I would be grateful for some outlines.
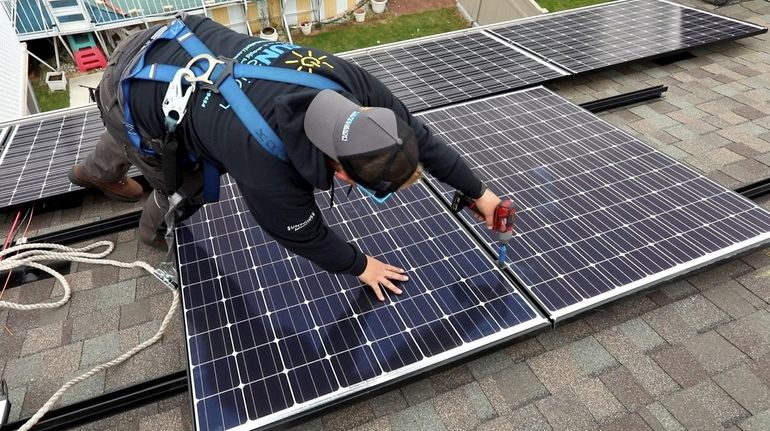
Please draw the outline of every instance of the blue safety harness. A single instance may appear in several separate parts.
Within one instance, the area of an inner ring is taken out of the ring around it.
[[[136,62],[129,72],[121,77],[120,84],[123,101],[124,122],[127,133],[134,147],[146,155],[157,156],[157,152],[148,146],[142,144],[142,139],[134,122],[129,104],[130,80],[138,79],[171,83],[175,76],[182,68],[174,65],[158,64],[145,65],[145,57],[150,48],[159,40],[176,40],[187,53],[194,59],[201,56],[217,60],[210,64],[204,57],[192,65],[187,66],[195,76],[207,75],[210,84],[200,87],[221,94],[232,110],[253,137],[268,153],[286,162],[288,158],[282,141],[241,89],[236,79],[240,78],[259,79],[298,85],[318,89],[344,90],[342,86],[332,80],[322,76],[286,68],[253,65],[237,63],[231,59],[215,56],[179,18],[169,25],[160,28],[143,47]],[[219,196],[219,170],[212,162],[202,159],[204,186],[204,201],[209,202],[217,201]],[[166,128],[170,135],[176,127],[174,120],[166,117]],[[168,158],[163,156],[164,166]],[[189,153],[187,157],[195,157]]]

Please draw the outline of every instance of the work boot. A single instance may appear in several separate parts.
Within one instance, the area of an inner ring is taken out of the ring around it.
[[[141,199],[143,195],[143,188],[138,182],[125,176],[117,180],[109,181],[103,181],[89,175],[82,169],[80,165],[74,165],[68,173],[68,178],[74,184],[86,188],[96,188],[112,199],[127,202],[135,202]]]

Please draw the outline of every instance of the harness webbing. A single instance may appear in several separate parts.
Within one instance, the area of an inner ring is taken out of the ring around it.
[[[281,140],[241,89],[236,79],[240,78],[259,79],[294,84],[321,90],[325,89],[342,90],[342,86],[332,80],[322,76],[285,68],[234,63],[233,60],[220,58],[226,64],[217,64],[211,75],[211,81],[218,84],[214,90],[220,92],[233,111],[255,140],[272,155],[284,161],[288,160],[283,144]],[[157,40],[176,40],[192,58],[202,54],[214,55],[195,35],[184,23],[181,19],[177,19],[165,28],[161,28],[145,45],[139,58],[129,74],[121,78],[121,84],[126,130],[134,146],[145,154],[156,155],[153,149],[141,146],[141,138],[132,118],[129,102],[130,80],[139,79],[163,82],[170,82],[180,67],[166,64],[145,64],[145,55]],[[200,60],[199,65],[190,68],[197,76],[209,67],[207,60]]]

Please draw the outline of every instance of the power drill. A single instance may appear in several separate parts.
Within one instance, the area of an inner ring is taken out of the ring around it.
[[[505,263],[507,251],[507,246],[513,235],[513,225],[516,211],[511,200],[506,199],[501,201],[497,206],[495,210],[493,224],[493,230],[497,233],[499,246],[498,261],[498,267],[503,268]],[[475,201],[459,191],[455,191],[451,205],[451,209],[453,213],[458,213],[464,208],[468,208],[484,218],[485,216],[477,207]]]

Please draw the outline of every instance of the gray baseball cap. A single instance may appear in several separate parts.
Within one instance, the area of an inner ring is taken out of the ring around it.
[[[312,101],[305,115],[304,126],[306,135],[314,145],[331,158],[339,162],[345,171],[354,181],[375,192],[388,193],[396,190],[411,177],[417,167],[418,161],[418,146],[412,128],[390,109],[374,107],[361,107],[333,90],[322,90]]]

